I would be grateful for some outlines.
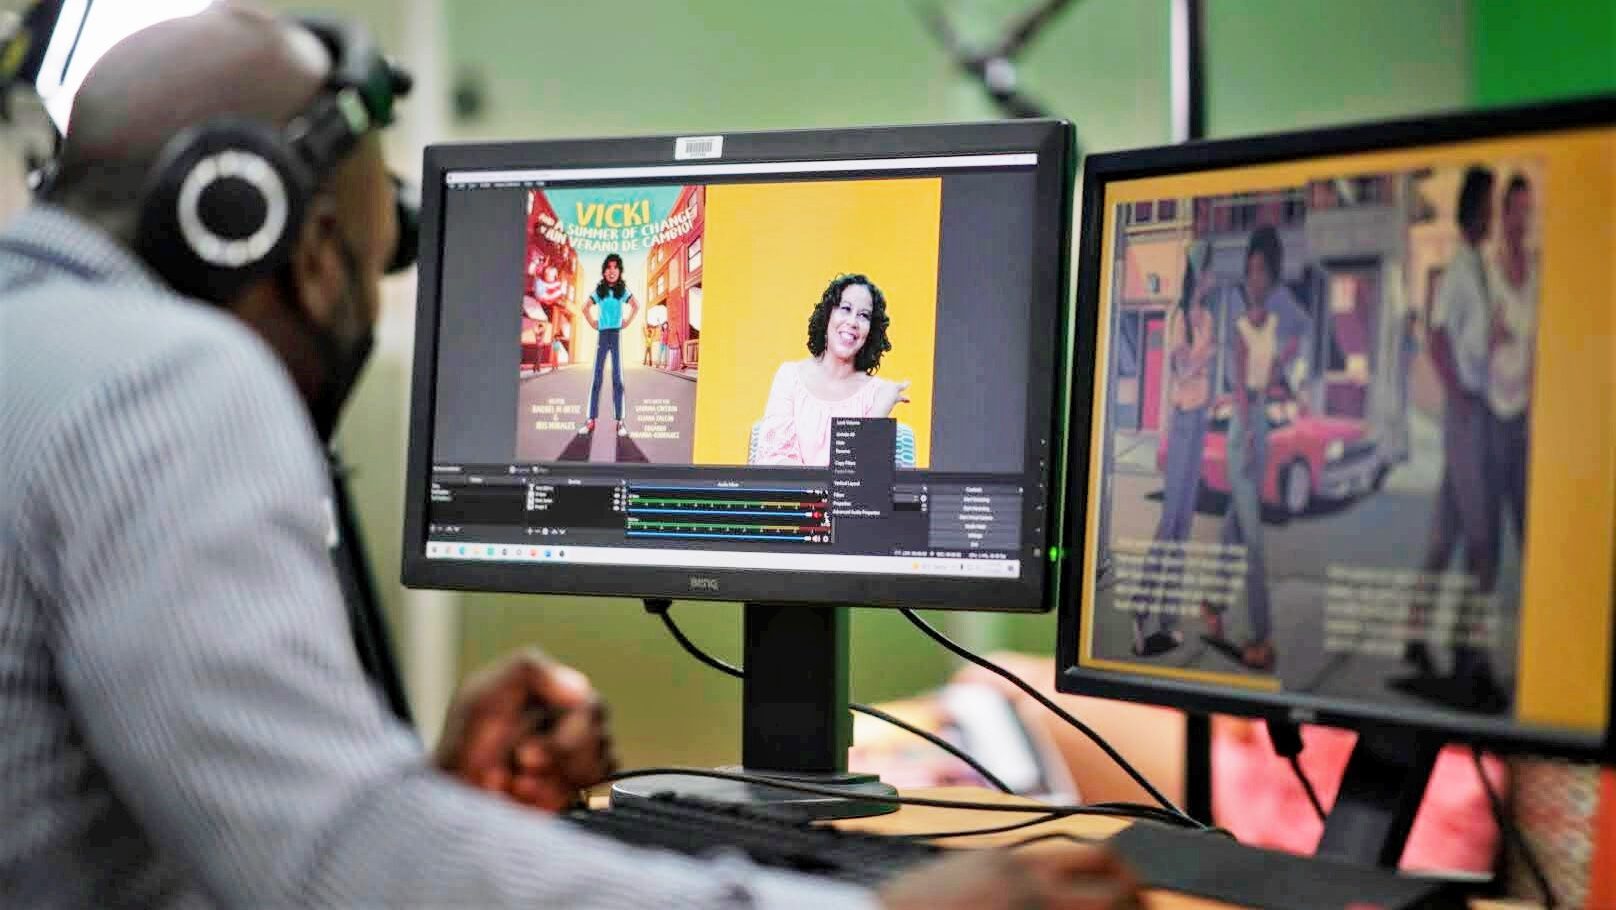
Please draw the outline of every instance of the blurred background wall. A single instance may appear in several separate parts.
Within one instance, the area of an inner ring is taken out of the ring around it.
[[[399,169],[415,172],[425,142],[972,120],[996,116],[978,85],[958,73],[906,0],[688,0],[596,0],[590,3],[536,3],[531,0],[270,0],[279,9],[321,8],[361,18],[418,74],[417,91],[388,144]],[[1616,90],[1616,1],[1590,0],[1549,4],[1520,0],[1209,0],[1205,41],[1209,135],[1217,137]],[[398,584],[403,462],[414,290],[412,277],[391,284],[377,355],[348,413],[339,441],[354,466],[361,516],[424,730],[434,737],[449,690],[461,675],[510,648],[535,643],[588,673],[614,706],[616,731],[625,763],[735,761],[739,748],[738,685],[684,656],[657,622],[632,601],[405,592]],[[1088,153],[1169,141],[1169,0],[1078,0],[1018,58],[1021,86],[1056,115],[1072,120]],[[953,661],[892,612],[854,612],[853,695],[867,702],[914,692],[945,680]],[[1053,653],[1054,615],[1005,617],[958,614],[940,621],[971,645]],[[680,604],[675,612],[691,636],[725,657],[738,658],[740,612],[734,604]],[[944,0],[943,6],[967,39],[987,41],[1032,0]],[[0,217],[22,204],[11,136],[0,138]]]

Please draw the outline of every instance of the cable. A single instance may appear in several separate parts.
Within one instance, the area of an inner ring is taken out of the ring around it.
[[[850,703],[849,709],[882,720],[925,740],[965,763],[987,782],[1002,792],[1015,796],[1015,790],[978,761],[953,744],[929,732],[912,725],[882,710],[858,703]],[[745,671],[706,653],[685,635],[671,616],[671,601],[664,599],[646,599],[645,604],[647,611],[657,615],[674,638],[686,651],[703,664],[735,678],[745,679]]]
[[[994,673],[1008,681],[1090,739],[1096,745],[1165,810],[1182,818],[1198,829],[1206,826],[1190,817],[1153,785],[1107,741],[1085,723],[1061,708],[1045,695],[1009,671],[971,652],[953,641],[908,608],[901,608],[900,612],[913,624],[929,637],[956,655]]]
[[[1287,760],[1304,791],[1319,821],[1325,823],[1328,815],[1313,785],[1300,764],[1299,757],[1290,755]]]
[[[1501,833],[1507,841],[1512,841],[1522,857],[1543,897],[1543,906],[1548,910],[1553,910],[1557,905],[1557,900],[1547,877],[1525,838],[1509,815],[1486,774],[1479,747],[1471,746],[1471,758]]]
[[[1042,817],[1029,819],[993,827],[937,832],[898,834],[890,836],[911,840],[933,840],[1003,833],[1040,825],[1059,820],[1064,817],[1058,814],[1048,814]]]
[[[674,621],[668,607],[652,609],[652,601],[646,600],[647,609],[660,617],[664,625],[680,645],[698,661],[718,671],[743,680],[746,676],[743,670],[710,655],[693,643],[682,631]]]
[[[1200,830],[1222,831],[1199,822],[1184,813],[1157,791],[1114,750],[1083,723],[1072,717],[1014,676],[990,663],[966,652],[905,608],[903,613],[951,650],[972,659],[1005,676],[1038,699],[1047,707],[1087,734],[1155,798],[1162,803],[1162,807],[1120,802],[1111,802],[1078,807],[1038,807],[1050,814],[1036,823],[1070,815],[1099,815],[1149,820],[1180,827],[1189,827]],[[928,741],[964,762],[1002,792],[1015,796],[1016,792],[979,762],[954,745],[876,708],[855,703],[849,709],[886,721]],[[671,599],[645,599],[644,604],[647,611],[659,616],[674,638],[685,650],[702,663],[733,677],[745,679],[745,671],[708,654],[686,636],[671,617]],[[963,836],[998,832],[985,829],[936,836]],[[831,791],[828,795],[845,795]],[[1016,827],[1031,826],[1024,822]],[[774,779],[762,779],[772,784]]]
[[[993,827],[940,832],[888,835],[892,837],[916,840],[934,840],[1004,833],[1041,825],[1068,817],[1060,814],[1052,814],[1042,817]],[[1116,808],[1118,812],[1102,811],[1093,813],[1102,817],[1126,818],[1136,821],[1149,821],[1176,827],[1185,827],[1185,820],[1157,808],[1158,815],[1149,814],[1140,810],[1156,808],[1130,803],[1093,804],[1086,808],[1097,809],[1104,807]],[[1220,836],[1238,843],[1237,839],[1233,833],[1221,827],[1194,828],[1197,833]],[[1019,844],[1009,844],[1012,849]],[[1049,837],[1064,835],[1049,834]]]
[[[1268,717],[1266,724],[1273,750],[1278,756],[1286,759],[1305,793],[1319,821],[1325,823],[1328,814],[1300,763],[1299,758],[1304,746],[1299,724]]]
[[[1103,843],[1101,840],[1086,838],[1063,832],[1050,832],[1021,839],[1006,845],[1006,849],[1015,850],[1040,842],[1050,840],[1068,840],[1083,845],[1090,846]]]
[[[927,741],[964,762],[986,781],[1000,791],[1010,795],[1017,795],[1015,790],[978,761],[951,743],[932,733],[910,724],[880,709],[857,703],[850,703],[850,710],[873,717],[893,725]]]

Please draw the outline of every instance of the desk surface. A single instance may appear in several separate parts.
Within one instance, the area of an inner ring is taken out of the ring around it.
[[[1014,819],[1000,813],[903,805],[897,812],[886,815],[834,822],[837,827],[880,834],[908,834],[962,830],[1002,825]],[[1104,839],[1127,826],[1127,820],[1094,816],[1069,816],[1026,829],[998,834],[947,839],[948,845],[960,847],[982,847],[1003,846],[1034,835],[1060,832],[1085,839]],[[1035,801],[982,788],[956,787],[904,790],[904,796],[1012,804],[1037,805]],[[1147,893],[1147,906],[1153,910],[1231,910],[1234,905],[1160,890]]]
[[[952,831],[991,827],[1013,820],[1000,813],[918,806],[903,806],[896,812],[878,816],[832,822],[839,828],[889,835]],[[1004,846],[1037,834],[1064,833],[1079,838],[1101,840],[1125,828],[1130,823],[1123,819],[1094,816],[1068,816],[1025,829],[1004,833],[947,839],[949,846],[966,848]],[[976,786],[903,790],[903,796],[991,803],[1037,805],[1036,801]],[[1239,906],[1175,892],[1152,890],[1145,895],[1149,910],[1239,910]],[[1477,899],[1470,902],[1470,910],[1532,910],[1540,905],[1515,901],[1496,901]],[[604,806],[607,801],[603,794],[591,799],[591,805]]]
[[[963,830],[1000,825],[1013,820],[1001,814],[969,810],[902,805],[897,812],[881,816],[840,821],[833,823],[840,828],[890,835]],[[984,847],[1003,846],[1034,835],[1059,832],[1082,838],[1101,840],[1127,827],[1128,820],[1095,816],[1069,816],[1026,829],[998,834],[947,839],[948,845],[960,847]],[[954,787],[905,790],[901,795],[930,798],[1011,804],[1037,805],[1035,801],[984,788]],[[1236,905],[1174,892],[1155,890],[1147,892],[1147,906],[1152,910],[1239,910]],[[1525,902],[1476,899],[1470,902],[1470,910],[1530,910],[1541,905]]]

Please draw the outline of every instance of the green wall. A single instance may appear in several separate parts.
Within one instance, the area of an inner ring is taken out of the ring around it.
[[[1472,0],[1472,36],[1475,66],[1474,100],[1482,106],[1529,102],[1616,90],[1616,3],[1611,0],[1562,0],[1558,2],[1537,2],[1533,0]]]

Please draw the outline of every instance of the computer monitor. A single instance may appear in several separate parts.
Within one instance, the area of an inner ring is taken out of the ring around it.
[[[749,769],[842,779],[851,727],[846,710],[847,605],[1037,612],[1052,604],[1053,475],[1064,414],[1055,379],[1064,369],[1073,137],[1066,123],[1028,122],[435,146],[427,149],[402,572],[406,585],[438,588],[746,601],[742,763]]]
[[[1091,156],[1086,160],[1064,555],[1073,595],[1061,607],[1058,653],[1060,689],[1210,711],[1358,728],[1362,735],[1320,851],[1395,863],[1438,743],[1448,740],[1609,760],[1613,754],[1613,556],[1616,532],[1616,97],[1572,103]]]

